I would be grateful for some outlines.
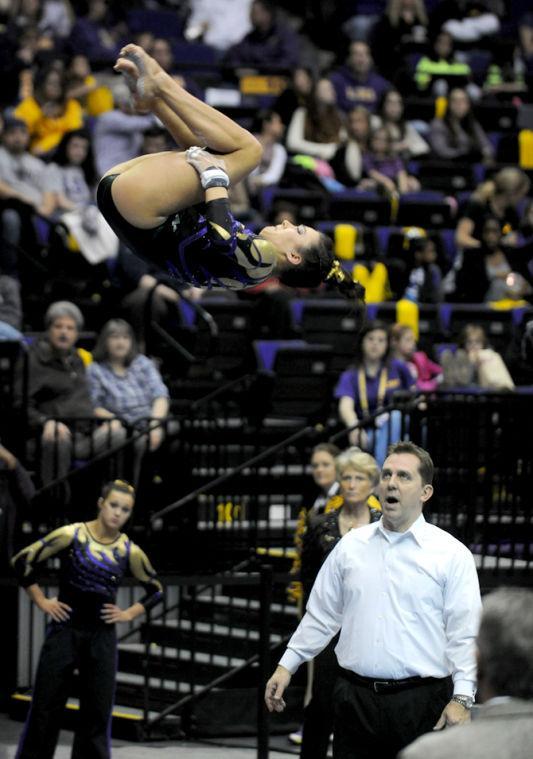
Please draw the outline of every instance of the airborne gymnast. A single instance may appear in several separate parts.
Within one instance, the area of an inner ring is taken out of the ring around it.
[[[249,132],[220,112],[191,95],[170,76],[140,46],[128,44],[122,50],[114,68],[124,75],[138,111],[153,111],[184,152],[170,151],[141,156],[113,167],[101,179],[98,189],[98,206],[119,238],[135,253],[162,266],[181,283],[203,288],[223,288],[236,290],[256,285],[274,276],[287,286],[310,288],[328,280],[334,281],[341,294],[358,305],[364,303],[364,289],[345,272],[333,254],[331,242],[327,236],[306,225],[281,224],[265,227],[256,235],[233,218],[229,208],[228,187],[240,181],[259,164],[262,147]]]

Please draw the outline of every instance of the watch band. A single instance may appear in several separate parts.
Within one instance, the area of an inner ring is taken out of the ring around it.
[[[474,700],[471,696],[461,695],[457,694],[457,695],[452,696],[451,700],[456,702],[462,705],[465,709],[470,710],[474,704]]]

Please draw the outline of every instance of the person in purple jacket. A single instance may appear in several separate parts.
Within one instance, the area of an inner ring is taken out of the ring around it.
[[[337,94],[337,106],[346,112],[357,106],[363,106],[373,113],[384,92],[392,88],[392,84],[373,70],[373,62],[369,46],[365,41],[352,41],[349,47],[349,53],[344,66],[334,71],[330,77]]]
[[[338,410],[339,418],[348,429],[391,402],[393,394],[398,391],[415,390],[415,381],[406,363],[389,357],[389,334],[385,324],[378,321],[369,321],[360,332],[354,363],[342,373],[333,393],[339,401]],[[388,445],[399,440],[401,431],[401,419],[398,411],[394,411],[389,414],[380,415],[375,421],[375,429],[363,429],[359,427],[349,433],[349,443],[371,452],[381,465],[385,458]]]

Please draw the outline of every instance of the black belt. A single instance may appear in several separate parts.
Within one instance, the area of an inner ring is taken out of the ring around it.
[[[422,677],[417,676],[396,680],[375,679],[361,676],[349,670],[341,669],[341,676],[357,685],[361,686],[374,691],[376,693],[391,693],[411,688],[414,688],[433,683],[441,682],[449,678]]]

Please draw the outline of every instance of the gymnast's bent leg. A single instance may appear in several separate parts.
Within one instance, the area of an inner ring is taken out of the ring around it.
[[[185,146],[202,143],[216,153],[223,155],[226,169],[232,183],[239,181],[257,165],[261,156],[261,146],[251,134],[227,117],[188,93],[164,71],[139,46],[129,45],[123,49],[124,55],[134,51],[136,61],[141,60],[144,70],[149,72],[141,78],[146,81],[149,97],[144,96],[144,100],[167,127],[174,137]],[[141,228],[154,228],[171,214],[202,201],[204,197],[196,172],[187,162],[184,154],[171,152],[142,157],[113,168],[107,174],[119,174],[112,186],[113,200],[120,213],[129,223]],[[140,76],[136,63],[125,57],[120,57],[115,68],[139,80]]]

